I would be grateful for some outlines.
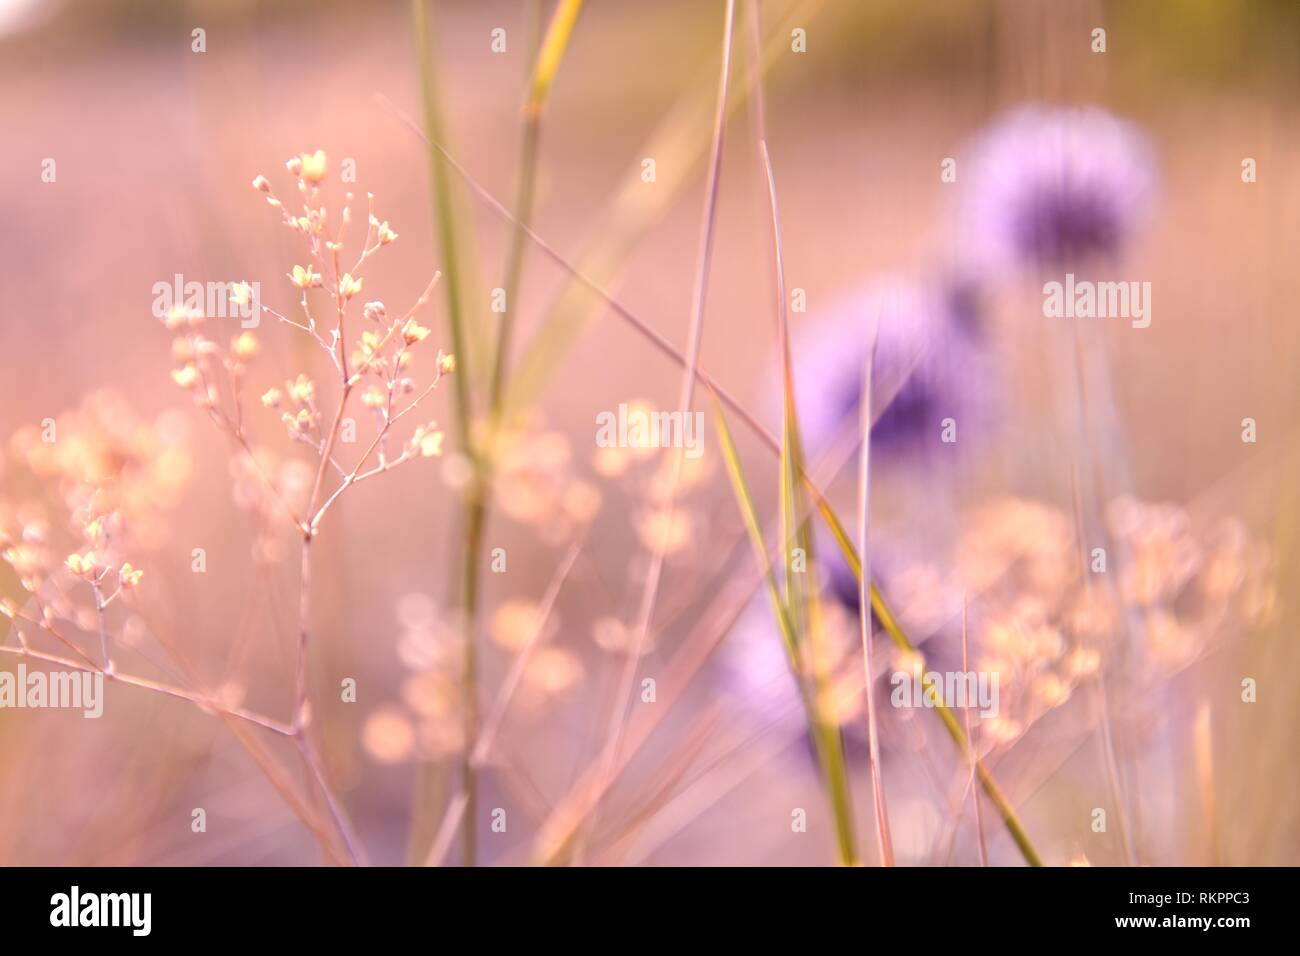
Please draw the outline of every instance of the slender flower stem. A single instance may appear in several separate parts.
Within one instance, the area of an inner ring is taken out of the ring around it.
[[[119,672],[110,672],[97,665],[84,663],[72,659],[35,650],[29,647],[13,647],[0,645],[0,652],[23,658],[28,658],[79,672],[93,674],[103,674],[106,680],[155,692],[163,695],[195,704],[202,711],[246,721],[278,735],[289,737],[294,735],[293,728],[272,718],[241,708],[231,708],[206,695],[162,682]]]
[[[970,768],[970,776],[968,784],[972,795],[975,813],[978,851],[980,866],[988,867],[987,843],[984,832],[982,807],[980,795],[980,788],[974,785],[975,777],[975,760],[968,760]],[[967,596],[963,593],[962,620],[962,671],[969,674],[968,645],[968,605]],[[965,730],[972,754],[978,752],[973,733],[970,712],[970,700],[963,709]]]
[[[703,320],[711,264],[726,122],[726,106],[729,90],[735,14],[735,0],[726,0],[720,72],[704,213],[700,226],[687,354],[677,407],[684,414],[688,414],[692,405],[703,330]],[[667,537],[666,532],[654,544],[639,607],[632,645],[623,670],[615,698],[609,738],[601,765],[603,775],[610,773],[619,753],[625,731],[627,710],[636,674],[653,614],[665,561]],[[673,457],[673,468],[664,507],[666,524],[671,527],[685,450],[679,447]]]
[[[364,858],[341,805],[328,782],[323,762],[309,736],[309,726],[312,722],[307,675],[309,654],[312,569],[312,547],[317,531],[314,521],[303,521],[300,526],[302,531],[301,572],[299,602],[299,635],[295,672],[295,697],[292,727],[300,752],[324,797],[328,811],[354,865],[362,864]],[[347,405],[355,380],[348,378],[345,364],[342,369],[343,383],[337,409],[321,450],[319,463],[306,508],[306,515],[312,515],[319,499]],[[343,328],[343,310],[340,304],[339,329]],[[346,351],[340,336],[340,351]]]
[[[487,513],[486,490],[484,485],[476,479],[471,496],[465,528],[465,559],[462,597],[465,619],[464,643],[461,682],[463,690],[463,727],[462,790],[465,808],[462,833],[462,864],[471,867],[476,864],[476,847],[477,769],[470,752],[470,742],[477,738],[479,717],[477,660],[475,636],[479,594],[479,566]]]
[[[560,590],[582,549],[582,539],[573,544],[557,569],[539,605],[532,631],[523,647],[516,656],[497,694],[495,701],[484,722],[478,739],[467,746],[472,764],[476,767],[482,766],[486,761],[513,696],[542,637]],[[440,865],[448,850],[456,828],[463,818],[468,806],[467,795],[463,793],[449,804],[425,862],[428,867]]]
[[[103,673],[111,675],[114,669],[110,654],[106,614],[106,604],[98,579],[92,583],[93,588],[98,628],[101,646]]]
[[[307,667],[309,643],[311,574],[312,569],[311,554],[313,537],[307,533],[303,539],[301,552],[300,577],[298,642],[295,669],[295,690],[292,720],[295,733],[299,733],[309,720]]]
[[[323,761],[311,741],[309,733],[306,728],[301,728],[294,735],[300,752],[324,798],[332,822],[344,844],[350,861],[354,865],[364,865],[366,860],[360,844],[352,830],[345,812],[325,775]]]
[[[882,866],[892,867],[895,863],[885,792],[881,773],[878,724],[875,702],[875,674],[873,662],[873,617],[870,607],[870,575],[862,574],[858,582],[859,617],[863,655],[866,714],[875,823]],[[873,378],[877,344],[874,340],[863,376],[861,418],[861,445],[858,488],[859,552],[864,567],[870,568],[869,545],[870,460]]]

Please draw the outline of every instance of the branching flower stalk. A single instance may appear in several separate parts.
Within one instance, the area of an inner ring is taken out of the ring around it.
[[[110,671],[102,658],[109,645],[108,609],[120,599],[130,601],[129,594],[139,586],[143,573],[124,560],[118,565],[104,527],[121,525],[125,516],[115,509],[99,513],[84,529],[85,543],[95,550],[80,548],[63,561],[63,568],[40,566],[46,530],[32,523],[23,529],[21,541],[14,541],[5,533],[4,560],[19,571],[35,616],[5,600],[0,602],[0,614],[12,620],[18,647],[0,645],[0,653],[73,671],[101,676],[103,680],[191,703],[203,713],[222,719],[292,810],[335,861],[347,862],[333,835],[301,799],[263,745],[248,732],[253,726],[291,740],[295,733],[290,725],[191,688],[197,683],[191,674],[190,688],[124,672],[114,664]],[[60,620],[79,621],[73,595],[58,577],[65,571],[87,582],[96,594],[95,626],[101,646],[101,660],[97,663],[59,627]],[[73,656],[52,654],[36,648],[23,625],[47,634]],[[116,566],[117,588],[105,596],[104,584]],[[47,582],[57,594],[43,598],[40,585]],[[95,490],[92,501],[98,501],[104,489]],[[141,609],[131,601],[134,614]]]
[[[437,352],[432,382],[421,391],[408,373],[417,347],[431,332],[416,321],[416,314],[426,305],[440,276],[436,273],[416,303],[400,317],[391,318],[382,302],[370,301],[362,308],[363,329],[349,348],[347,321],[349,306],[364,288],[363,266],[381,248],[397,240],[397,232],[375,215],[373,194],[368,197],[368,224],[360,253],[350,269],[343,269],[344,236],[352,219],[353,195],[348,193],[337,226],[332,228],[320,186],[329,170],[323,151],[294,157],[286,165],[302,198],[302,215],[290,212],[261,175],[252,184],[281,215],[283,224],[304,238],[310,258],[308,266],[295,265],[287,277],[300,292],[301,322],[261,304],[246,282],[237,287],[231,301],[258,309],[308,334],[327,354],[339,380],[338,402],[325,428],[316,383],[304,373],[262,395],[262,406],[279,410],[290,440],[310,446],[318,458],[303,510],[298,511],[261,465],[245,433],[241,394],[248,363],[258,355],[260,345],[250,331],[240,332],[226,350],[202,333],[205,316],[193,305],[177,305],[164,320],[168,328],[181,333],[173,350],[184,363],[172,376],[253,464],[268,493],[290,517],[302,540],[293,710],[288,729],[325,802],[331,819],[352,863],[364,862],[364,854],[338,797],[329,784],[322,753],[313,737],[308,671],[311,640],[312,559],[315,541],[325,516],[347,489],[410,461],[441,455],[443,434],[432,421],[417,426],[394,458],[387,447],[395,423],[415,409],[455,367],[454,357]],[[375,435],[350,469],[335,456],[350,399],[358,391],[373,420]],[[323,288],[333,300],[333,328],[323,329],[312,310],[308,291]],[[233,413],[225,411],[218,384],[223,374]],[[338,483],[329,491],[331,470]]]

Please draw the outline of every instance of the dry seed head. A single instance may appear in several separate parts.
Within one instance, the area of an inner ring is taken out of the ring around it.
[[[302,154],[299,159],[299,172],[304,181],[314,184],[318,184],[326,177],[328,169],[327,157],[323,150],[318,149],[314,154]]]
[[[184,304],[175,304],[171,308],[163,319],[165,327],[170,331],[174,331],[189,323],[190,319],[189,309]]]
[[[377,332],[368,330],[362,332],[352,356],[353,364],[359,368],[369,363],[376,357],[378,349],[384,338]]]
[[[536,652],[526,669],[524,680],[535,689],[547,693],[560,693],[570,688],[580,680],[583,672],[582,664],[578,657],[566,649],[555,647],[543,647]]]
[[[419,444],[420,454],[424,457],[433,457],[441,455],[444,435],[441,431],[433,431],[427,433],[421,437]]]
[[[636,635],[633,629],[616,616],[604,616],[593,622],[591,632],[593,640],[603,650],[610,653],[626,654],[634,651]],[[641,652],[647,653],[654,649],[654,632],[648,632],[642,637]]]
[[[540,636],[543,641],[558,628],[557,619],[542,620],[540,606],[532,601],[524,599],[510,599],[498,606],[492,614],[488,626],[489,636],[500,646],[514,652],[523,649],[540,627],[545,629]]]
[[[431,329],[419,325],[414,319],[408,319],[404,325],[402,331],[402,335],[404,340],[407,345],[413,345],[422,341],[430,334]]]
[[[320,274],[313,271],[310,266],[305,268],[297,265],[295,265],[289,275],[292,283],[297,287],[304,290],[318,286],[322,283]]]
[[[1066,663],[1067,670],[1074,678],[1083,678],[1092,676],[1097,672],[1100,666],[1100,654],[1096,649],[1085,647],[1077,647],[1068,657]]]
[[[613,446],[598,448],[594,455],[593,464],[597,472],[601,475],[608,478],[616,478],[622,476],[626,471],[630,463],[630,457],[624,449]]]
[[[346,300],[351,298],[363,290],[364,278],[358,278],[354,279],[350,273],[344,273],[339,280],[338,287],[338,292],[341,297]]]
[[[183,389],[189,390],[195,388],[199,381],[199,374],[196,366],[192,363],[188,363],[180,369],[173,370],[171,374],[174,382]]]
[[[297,404],[301,404],[311,401],[314,396],[314,382],[301,372],[295,380],[286,382],[286,392],[291,401]]]
[[[650,509],[641,514],[637,522],[637,530],[642,543],[649,549],[660,548],[666,554],[674,554],[685,548],[692,538],[693,522],[689,514],[678,509]]]
[[[410,720],[401,708],[387,704],[367,717],[362,733],[362,746],[373,759],[381,763],[399,763],[409,758],[415,746],[415,730]]]
[[[238,361],[246,363],[256,357],[260,350],[257,339],[251,332],[245,331],[234,339],[231,346],[231,353]]]
[[[66,567],[76,575],[86,577],[93,575],[95,568],[95,554],[89,551],[84,554],[74,553],[69,555],[65,560]]]
[[[308,434],[313,419],[310,411],[304,408],[299,410],[296,414],[286,412],[280,417],[288,430],[291,437],[298,434]]]
[[[443,450],[444,433],[436,428],[436,423],[431,423],[417,427],[409,443],[408,447],[411,454],[426,458],[440,456]]]
[[[140,569],[136,569],[128,562],[124,562],[119,570],[119,576],[120,586],[124,589],[132,589],[139,585],[144,572]]]
[[[102,541],[104,533],[104,521],[102,516],[98,516],[85,525],[85,532],[87,539],[93,544],[98,546]]]
[[[587,524],[595,518],[601,508],[601,493],[593,484],[580,480],[574,480],[564,490],[561,501],[565,514],[579,524]]]
[[[1023,731],[1022,725],[1016,720],[999,715],[987,719],[981,723],[982,732],[997,743],[1009,743],[1019,737]]]

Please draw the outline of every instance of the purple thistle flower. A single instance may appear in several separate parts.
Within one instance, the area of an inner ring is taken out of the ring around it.
[[[944,418],[957,420],[963,439],[969,426],[977,432],[988,423],[995,398],[994,366],[978,325],[976,297],[969,286],[944,287],[894,280],[867,286],[830,306],[828,319],[801,332],[792,343],[796,404],[805,451],[812,458],[830,448],[838,436],[855,433],[860,426],[863,377],[878,327],[872,390],[875,423],[872,429],[873,467],[889,468],[940,448]]]
[[[1046,267],[1072,266],[1090,259],[1116,257],[1148,211],[1156,180],[1153,150],[1146,136],[1134,125],[1098,108],[1051,108],[1028,105],[1001,117],[959,154],[967,157],[960,171],[962,234],[966,248],[984,265]]]

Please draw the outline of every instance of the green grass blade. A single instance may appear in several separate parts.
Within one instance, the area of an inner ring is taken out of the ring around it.
[[[438,236],[439,251],[452,345],[458,361],[458,373],[454,376],[456,420],[462,446],[469,452],[473,414],[472,385],[477,360],[471,353],[465,292],[466,280],[464,256],[472,245],[463,234],[454,196],[453,184],[443,155],[430,147],[428,154],[433,210]],[[438,81],[432,51],[426,0],[412,0],[412,23],[422,97],[425,130],[430,143],[445,142]]]
[[[488,389],[488,399],[494,435],[502,424],[506,378],[515,321],[518,314],[518,296],[526,245],[527,227],[531,219],[536,185],[542,116],[547,96],[557,73],[583,5],[583,0],[562,0],[552,17],[532,71],[523,113],[523,122],[518,169],[519,180],[514,205],[514,219],[505,270],[505,311],[502,315],[497,338],[493,368]]]
[[[852,865],[857,863],[847,771],[838,730],[822,717],[822,695],[815,673],[811,688],[805,678],[801,646],[796,627],[777,581],[756,512],[731,434],[716,395],[711,393],[715,419],[728,475],[757,560],[763,572],[767,591],[806,714],[818,759],[826,784],[836,825],[837,842],[841,863]],[[810,607],[813,627],[821,627],[819,607],[814,602]]]
[[[672,111],[634,155],[620,191],[601,205],[604,211],[592,224],[580,252],[572,258],[578,270],[601,287],[609,287],[622,271],[629,256],[649,228],[660,219],[695,178],[696,167],[705,159],[711,126],[713,84],[702,75],[688,87],[693,91]],[[534,404],[587,325],[605,306],[583,283],[571,280],[565,285],[521,355],[507,393],[505,405],[509,416]],[[760,69],[766,72],[788,55],[790,30],[796,26],[807,27],[825,4],[825,0],[803,0],[784,20],[764,49]],[[657,181],[652,187],[640,181],[640,162],[645,156],[657,159]],[[729,117],[744,106],[750,93],[746,84],[739,84],[726,106]]]
[[[482,325],[472,320],[464,289],[473,287],[468,257],[474,245],[463,227],[445,155],[431,146],[428,150],[434,219],[437,227],[452,347],[458,361],[454,393],[454,414],[461,451],[469,457],[475,476],[464,493],[463,562],[459,572],[459,592],[465,623],[462,675],[464,739],[477,738],[477,664],[475,636],[482,531],[485,524],[484,479],[474,431],[474,383],[487,352],[473,335]],[[430,144],[445,141],[436,69],[433,60],[426,0],[411,0],[412,26],[418,66],[427,139]],[[476,773],[467,752],[462,761],[462,789],[467,803],[462,843],[463,861],[473,866],[476,855],[474,822],[477,787]],[[421,818],[430,813],[429,794],[434,768],[426,767],[421,774],[413,830],[424,836],[426,829]],[[410,850],[418,860],[426,849],[415,840]]]
[[[726,467],[748,536],[763,574],[772,607],[787,653],[788,662],[802,684],[799,647],[792,622],[789,617],[764,539],[762,530],[729,428],[716,398],[711,394],[715,420]]]

